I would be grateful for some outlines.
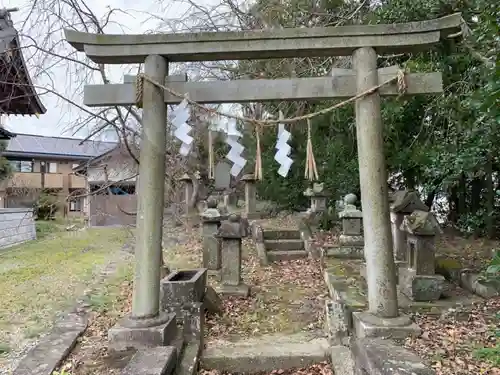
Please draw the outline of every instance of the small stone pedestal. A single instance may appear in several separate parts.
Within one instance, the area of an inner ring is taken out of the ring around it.
[[[221,214],[217,208],[217,201],[214,199],[210,199],[207,203],[207,208],[201,215],[203,225],[202,229],[203,243],[203,267],[208,269],[208,274],[220,277],[221,259],[221,240],[215,236],[221,223]]]
[[[344,199],[344,209],[338,214],[342,221],[342,233],[339,238],[339,240],[341,247],[353,249],[352,250],[353,255],[358,254],[360,258],[363,258],[363,253],[364,239],[362,233],[362,212],[356,208],[355,203],[357,199],[354,194],[348,194]]]
[[[240,180],[244,182],[245,190],[245,205],[244,216],[249,219],[257,218],[258,214],[256,204],[256,180],[254,174],[245,174]]]
[[[435,236],[439,225],[433,214],[429,212],[416,210],[410,215],[405,217],[400,229],[405,231],[407,235],[407,267],[399,269],[399,283],[401,292],[409,298],[415,301],[435,301],[440,298],[445,288],[445,278],[441,275],[435,275],[435,245],[434,247]]]
[[[242,239],[245,235],[243,225],[242,227],[239,215],[231,214],[228,219],[222,222],[217,234],[217,237],[221,239],[222,243],[221,248],[222,261],[221,278],[221,286],[218,292],[222,294],[247,297],[249,294],[249,287],[242,282],[241,273],[241,265]]]
[[[399,275],[399,269],[406,266],[407,260],[407,236],[406,231],[400,230],[405,216],[411,214],[414,210],[429,211],[429,209],[420,199],[418,195],[415,191],[405,190],[394,192],[389,198],[390,204],[391,228],[393,240],[393,249],[397,275]]]
[[[150,348],[160,346],[167,346],[176,338],[177,332],[176,315],[170,313],[160,312],[157,317],[145,319],[135,319],[130,316],[125,317],[108,330],[108,339],[110,348],[116,351],[122,351],[130,349],[139,349]]]

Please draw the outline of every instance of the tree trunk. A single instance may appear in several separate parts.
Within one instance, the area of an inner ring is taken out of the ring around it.
[[[467,182],[466,177],[464,173],[463,172],[460,176],[458,190],[456,190],[457,206],[457,219],[462,215],[464,215],[467,211],[467,205],[466,201],[467,195]]]
[[[478,212],[481,208],[481,195],[483,187],[483,182],[484,184],[483,178],[479,177],[477,177],[472,180],[471,185],[471,195],[470,212],[474,214]]]
[[[492,156],[490,153],[488,156],[488,161],[486,167],[486,181],[485,181],[487,193],[486,206],[486,216],[485,220],[486,228],[486,235],[492,240],[495,236],[495,229],[493,220],[494,206],[495,190],[493,180],[493,169]]]
[[[425,203],[425,205],[431,209],[435,198],[437,193],[437,189],[433,189],[427,196],[424,203]]]
[[[456,223],[458,219],[458,197],[457,190],[458,190],[456,186],[455,186],[450,189],[450,193],[448,199],[449,211],[448,216],[448,220],[452,223],[457,224]]]

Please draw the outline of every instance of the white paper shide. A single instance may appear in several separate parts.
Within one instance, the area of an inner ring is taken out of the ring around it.
[[[179,152],[183,156],[187,156],[191,151],[194,139],[194,138],[188,134],[191,132],[192,128],[187,122],[191,116],[189,104],[185,98],[174,110],[169,117],[169,119],[174,128],[174,136],[181,142],[181,146]]]
[[[280,123],[278,127],[278,137],[276,147],[277,151],[274,158],[276,162],[280,164],[280,167],[277,173],[283,177],[287,176],[291,167],[293,160],[289,156],[291,152],[291,147],[288,143],[291,138],[291,133],[285,129],[285,124]],[[284,119],[283,114],[280,110],[279,119]]]
[[[225,124],[225,131],[227,135],[226,142],[231,148],[226,157],[229,160],[233,163],[230,173],[234,176],[238,176],[243,169],[247,161],[240,155],[244,152],[244,147],[239,143],[239,139],[243,136],[237,129],[236,124],[236,120],[232,119],[227,119],[227,122]]]

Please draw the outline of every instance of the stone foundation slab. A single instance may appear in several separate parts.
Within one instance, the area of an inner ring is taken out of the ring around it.
[[[132,358],[125,368],[121,371],[120,375],[167,375],[172,374],[175,368],[177,359],[177,352],[175,347],[169,346],[167,347],[161,347],[149,348],[145,350],[139,350]]]
[[[152,326],[139,325],[135,327],[129,323],[134,321],[128,317],[121,320],[108,331],[108,339],[110,348],[117,351],[123,351],[129,349],[144,349],[159,346],[166,346],[175,339],[177,332],[177,327],[175,315],[161,312],[161,316],[158,320],[159,324]]]
[[[250,293],[250,289],[248,285],[244,284],[240,284],[238,285],[221,285],[221,286],[217,288],[217,293],[224,295],[230,296],[243,297],[248,297]]]
[[[422,330],[405,315],[401,315],[395,318],[381,318],[367,312],[353,312],[353,321],[355,333],[358,338],[370,337],[403,339],[409,336],[419,336]]]

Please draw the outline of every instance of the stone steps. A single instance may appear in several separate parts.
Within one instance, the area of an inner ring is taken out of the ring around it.
[[[263,230],[263,247],[266,254],[267,260],[271,262],[276,261],[286,261],[298,259],[307,258],[308,255],[305,249],[304,243],[298,230],[282,229],[274,229],[272,230]]]
[[[297,230],[275,229],[277,230],[264,230],[263,232],[264,240],[299,240],[301,239],[300,234],[301,233]]]
[[[298,239],[281,239],[279,240],[265,240],[264,243],[267,251],[289,251],[304,250],[304,244],[302,240]]]
[[[218,341],[215,345],[208,343],[203,353],[201,367],[206,370],[216,370],[229,373],[249,373],[270,372],[277,369],[301,368],[328,360],[330,355],[329,345],[326,339],[314,337],[303,334],[295,334],[293,335],[266,335],[255,338],[251,337],[235,342]]]
[[[307,258],[307,252],[304,250],[298,250],[294,251],[269,251],[267,254],[268,260],[272,262],[277,261],[287,261]]]

